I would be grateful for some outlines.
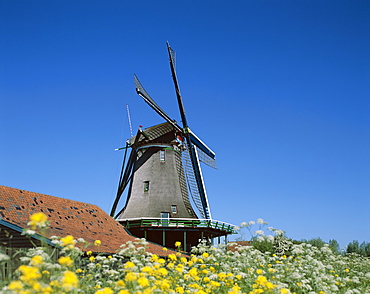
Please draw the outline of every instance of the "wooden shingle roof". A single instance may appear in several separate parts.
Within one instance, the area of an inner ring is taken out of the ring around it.
[[[120,249],[120,246],[128,241],[135,241],[135,237],[129,234],[122,225],[121,225],[96,205],[86,203],[42,194],[8,187],[0,185],[0,240],[4,245],[9,239],[7,232],[15,235],[10,240],[14,243],[18,241],[22,242],[19,230],[22,228],[28,228],[27,224],[31,215],[37,212],[42,212],[48,216],[49,227],[46,233],[46,237],[56,236],[63,237],[71,234],[75,238],[82,238],[88,243],[93,244],[95,240],[101,240],[101,246],[92,246],[85,248],[81,247],[82,250],[86,251],[90,250],[94,252],[113,253]],[[150,242],[146,251],[164,256],[174,252],[172,250],[164,251],[162,246]]]

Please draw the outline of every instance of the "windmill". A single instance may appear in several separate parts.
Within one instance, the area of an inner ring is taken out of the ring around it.
[[[138,133],[126,142],[124,159],[116,198],[112,207],[111,216],[124,225],[132,234],[161,244],[168,247],[173,248],[176,241],[182,240],[184,250],[198,243],[202,239],[210,239],[233,233],[233,226],[212,219],[210,208],[201,169],[200,162],[212,167],[216,168],[215,153],[197,136],[190,130],[177,78],[175,64],[175,53],[167,42],[167,47],[171,72],[182,122],[182,127],[174,120],[151,98],[142,85],[135,74],[134,78],[137,94],[154,110],[164,119],[164,123],[145,129],[139,128]],[[122,209],[116,212],[119,201],[126,188],[128,188],[126,203]],[[131,152],[127,160],[128,148]]]

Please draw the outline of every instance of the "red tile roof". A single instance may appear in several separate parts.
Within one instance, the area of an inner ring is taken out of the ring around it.
[[[46,233],[46,237],[56,236],[63,237],[67,235],[71,235],[76,238],[82,238],[89,243],[93,244],[95,240],[101,240],[101,246],[91,246],[87,248],[80,248],[85,251],[90,250],[94,252],[114,253],[119,250],[120,246],[128,241],[135,241],[135,237],[130,235],[122,225],[121,225],[101,209],[95,205],[77,201],[42,194],[8,187],[0,185],[0,219],[19,227],[24,228],[28,228],[27,224],[31,215],[37,212],[42,212],[48,216],[49,228]],[[172,250],[164,251],[162,246],[150,242],[146,251],[160,255],[167,255],[174,252]]]

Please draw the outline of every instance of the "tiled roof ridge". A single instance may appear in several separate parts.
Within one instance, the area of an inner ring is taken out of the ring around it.
[[[0,185],[0,189],[3,188],[7,189],[16,190],[20,192],[21,193],[33,194],[37,197],[44,196],[52,197],[58,199],[62,199],[67,201],[76,202],[82,204],[86,204],[90,206],[94,206],[100,209],[97,205],[76,200],[65,198],[63,198],[56,196],[48,194],[41,193],[30,191],[29,190],[16,188],[3,185]]]

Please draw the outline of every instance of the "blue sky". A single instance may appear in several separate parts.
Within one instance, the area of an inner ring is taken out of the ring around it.
[[[370,1],[271,1],[265,0],[217,1],[0,1],[0,184],[41,193],[92,203],[109,212],[115,196],[123,152],[115,152],[130,136],[126,107],[128,103],[134,131],[140,125],[148,127],[164,121],[135,94],[133,76],[135,72],[147,91],[168,114],[179,121],[180,117],[170,73],[165,42],[169,41],[177,55],[177,72],[190,128],[217,153],[218,170],[203,168],[213,218],[234,224],[262,218],[272,226],[286,231],[288,236],[295,239],[320,237],[327,241],[335,238],[343,247],[353,240],[370,241],[370,114]]]

